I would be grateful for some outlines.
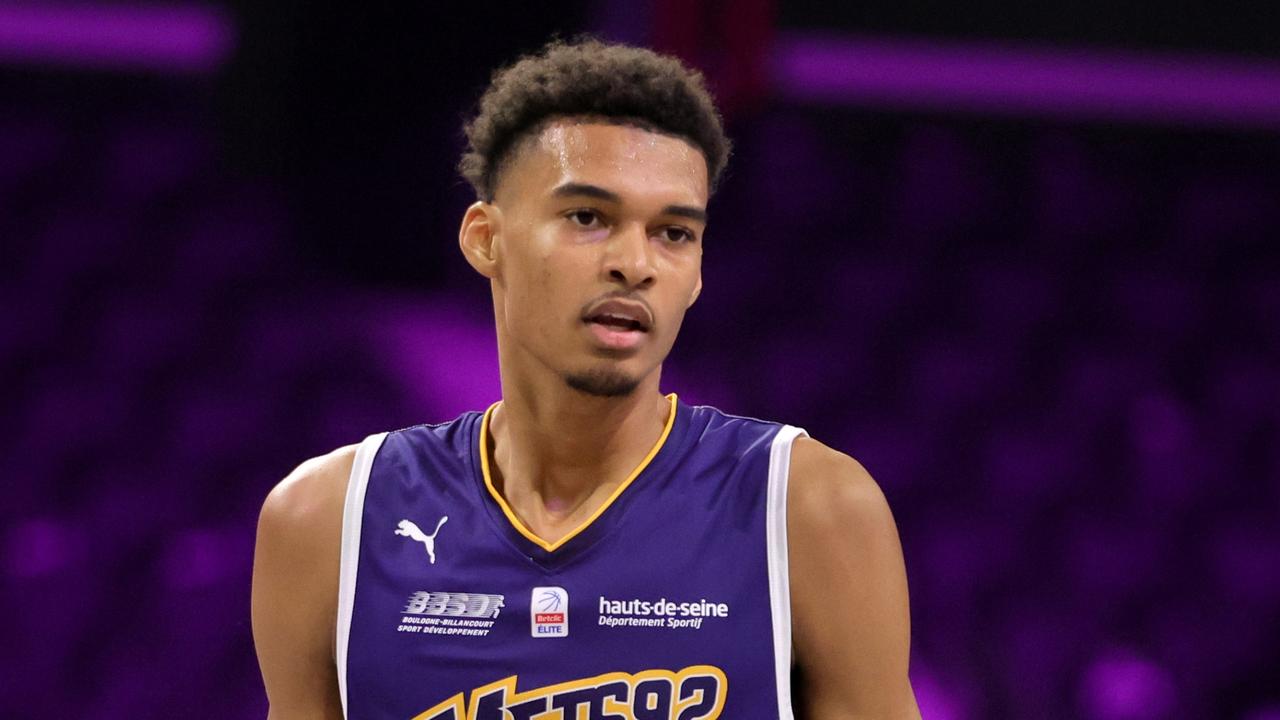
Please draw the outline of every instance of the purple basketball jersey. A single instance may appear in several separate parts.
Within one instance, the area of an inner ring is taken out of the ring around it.
[[[792,718],[790,690],[791,639],[785,518],[786,484],[791,445],[804,430],[681,404],[673,393],[667,426],[650,454],[589,521],[553,546],[527,531],[490,483],[486,442],[490,411],[466,413],[453,421],[370,436],[357,450],[344,512],[337,632],[337,667],[344,712],[355,720],[675,720]]]

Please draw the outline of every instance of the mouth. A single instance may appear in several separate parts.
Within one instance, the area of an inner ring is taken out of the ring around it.
[[[595,324],[614,331],[631,332],[647,332],[647,329],[643,323],[637,319],[608,314],[589,316],[584,321],[589,324]]]
[[[616,299],[612,299],[595,304],[584,313],[582,319],[585,323],[599,325],[614,331],[648,333],[652,325],[652,315],[646,306],[641,303]]]
[[[588,326],[598,342],[610,349],[619,350],[631,349],[637,346],[649,332],[652,326],[652,319],[648,310],[643,304],[619,300],[609,300],[593,306],[585,312],[582,318],[583,323]]]

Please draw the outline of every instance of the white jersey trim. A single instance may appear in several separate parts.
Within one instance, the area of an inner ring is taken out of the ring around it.
[[[787,493],[792,444],[796,438],[809,435],[803,429],[787,425],[778,431],[772,442],[769,466],[766,514],[766,534],[769,584],[775,671],[779,720],[794,720],[791,698],[792,638],[787,530]]]
[[[388,433],[379,433],[368,437],[359,445],[355,455],[346,493],[343,513],[340,560],[339,588],[337,610],[335,663],[344,718],[348,716],[347,661],[357,579],[364,502],[373,462]]]

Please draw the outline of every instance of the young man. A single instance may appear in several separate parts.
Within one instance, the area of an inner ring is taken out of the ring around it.
[[[919,715],[908,679],[909,620],[905,572],[895,525],[882,492],[857,462],[808,438],[797,428],[727,415],[659,394],[660,371],[686,312],[702,290],[700,270],[707,201],[729,154],[720,120],[699,76],[673,59],[635,48],[589,43],[555,44],[496,75],[467,131],[471,146],[460,167],[481,198],[463,216],[458,240],[465,258],[492,286],[503,394],[501,402],[446,423],[383,433],[303,464],[269,495],[262,510],[254,569],[253,629],[273,718],[421,718],[425,720],[664,720],[793,718],[792,663],[804,678],[793,697],[807,718],[913,718]]]

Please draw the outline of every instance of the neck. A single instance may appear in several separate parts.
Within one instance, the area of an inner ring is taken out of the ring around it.
[[[503,372],[503,400],[490,417],[491,460],[490,473],[495,486],[527,527],[544,540],[551,543],[570,532],[595,511],[647,456],[662,435],[670,410],[670,401],[657,392],[659,372],[655,371],[629,395],[620,397],[595,397],[570,388],[559,377],[543,383],[514,382]]]

